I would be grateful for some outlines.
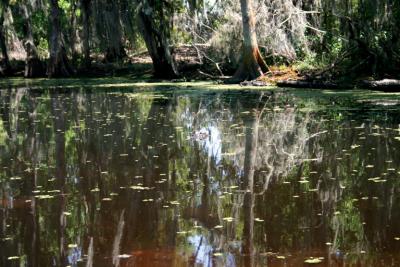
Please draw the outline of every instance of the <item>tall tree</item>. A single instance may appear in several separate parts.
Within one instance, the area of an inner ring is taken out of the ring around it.
[[[171,2],[151,0],[141,0],[138,17],[143,38],[146,44],[147,49],[153,62],[154,76],[158,78],[173,78],[179,75],[175,61],[170,48],[170,32],[172,28],[172,21],[174,8]]]
[[[240,65],[238,69],[234,75],[233,80],[238,81],[249,80],[253,80],[263,75],[263,73],[268,71],[268,68],[260,53],[258,45],[256,32],[255,27],[256,22],[255,17],[253,10],[253,0],[240,0],[241,6],[242,19],[243,29],[243,38],[242,59]]]
[[[24,3],[21,3],[21,12],[24,19],[23,29],[24,41],[24,46],[26,53],[25,66],[24,77],[29,78],[40,77],[45,74],[45,69],[40,59],[39,58],[36,46],[34,42],[33,33],[33,29],[31,17],[32,12],[31,11],[32,7],[29,1],[24,1]]]
[[[50,48],[50,56],[47,68],[47,75],[50,77],[63,77],[71,75],[72,71],[69,65],[65,47],[64,46],[62,31],[61,26],[61,11],[57,0],[50,0],[51,13],[50,16],[50,22],[51,28],[49,44]]]
[[[8,54],[6,40],[6,35],[4,25],[4,18],[9,2],[8,0],[0,0],[0,47],[2,58],[2,63],[0,66],[0,74],[3,75],[8,75],[11,71],[11,67]]]
[[[104,52],[105,60],[107,62],[112,62],[121,61],[126,55],[123,43],[123,33],[121,25],[120,11],[119,8],[120,2],[117,0],[95,0],[94,4],[95,18],[95,22],[97,37],[99,39],[101,48]]]
[[[81,0],[82,17],[83,31],[82,37],[83,41],[84,66],[87,68],[89,68],[91,64],[90,53],[90,26],[91,6],[91,0]]]

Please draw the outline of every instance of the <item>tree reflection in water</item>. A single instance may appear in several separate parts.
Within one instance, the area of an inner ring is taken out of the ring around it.
[[[381,106],[375,102],[358,102],[356,97],[316,97],[312,100],[286,92],[271,93],[235,91],[197,93],[166,90],[161,91],[129,92],[78,89],[65,92],[61,89],[35,90],[9,88],[1,92],[0,153],[1,167],[0,238],[0,266],[255,266],[302,266],[307,259],[320,257],[321,266],[399,266],[399,179],[400,173],[399,106]]]

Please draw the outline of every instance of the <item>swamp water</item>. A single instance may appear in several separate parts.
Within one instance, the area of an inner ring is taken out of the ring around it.
[[[364,98],[364,93],[320,91],[222,91],[132,90],[102,90],[87,89],[49,90],[6,89],[0,91],[0,266],[261,266],[400,266],[400,104],[398,95],[391,96],[375,94]]]

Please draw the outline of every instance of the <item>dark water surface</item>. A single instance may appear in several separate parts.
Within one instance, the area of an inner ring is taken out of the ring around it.
[[[400,102],[377,99],[365,101],[350,94],[297,94],[291,91],[261,92],[231,91],[206,92],[152,91],[102,91],[78,89],[65,92],[61,90],[45,90],[10,89],[0,91],[0,266],[300,266],[400,266]]]

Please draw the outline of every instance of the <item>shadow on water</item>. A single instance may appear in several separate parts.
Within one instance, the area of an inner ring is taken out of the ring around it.
[[[9,88],[1,91],[0,110],[0,266],[283,266],[400,266],[399,196],[400,166],[400,106],[397,102],[377,99],[368,100],[345,94],[317,95],[312,98],[292,91],[216,91],[200,92],[167,90],[139,91],[103,90],[34,90]]]

